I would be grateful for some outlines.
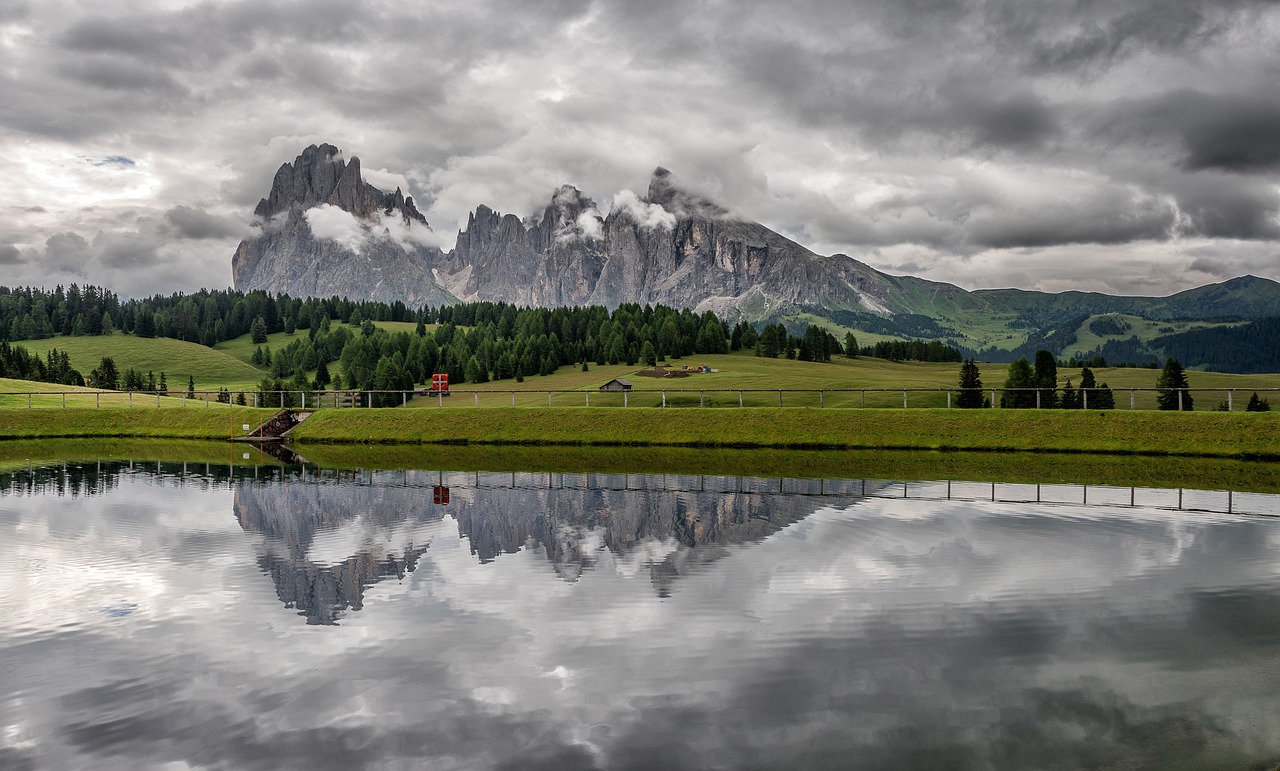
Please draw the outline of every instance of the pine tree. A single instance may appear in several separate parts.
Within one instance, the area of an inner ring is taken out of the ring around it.
[[[1035,378],[1036,384],[1039,388],[1039,398],[1035,406],[1046,409],[1056,408],[1058,403],[1057,390],[1057,365],[1056,360],[1052,353],[1044,349],[1036,351],[1035,362]]]
[[[253,321],[250,328],[251,342],[255,344],[262,344],[267,342],[267,333],[265,320],[262,316],[258,316]]]
[[[192,399],[195,398],[195,387],[194,380],[193,376],[189,376],[189,380],[187,388],[187,396]]]
[[[322,360],[318,365],[313,384],[315,389],[320,390],[325,390],[329,385],[331,381],[331,376],[326,363]]]
[[[1163,410],[1176,410],[1191,411],[1193,407],[1193,400],[1188,390],[1189,386],[1185,372],[1180,362],[1176,359],[1169,357],[1156,383],[1158,409]]]
[[[982,391],[982,383],[979,369],[971,357],[963,363],[960,371],[959,382],[960,393],[956,403],[959,408],[982,408],[984,401]]]
[[[652,342],[646,340],[642,346],[640,356],[643,363],[649,366],[656,366],[657,360],[656,352]]]
[[[94,384],[94,387],[103,390],[117,390],[119,385],[119,373],[112,357],[103,357],[98,368],[95,368],[91,373],[91,378]]]
[[[1038,384],[1036,378],[1035,373],[1026,358],[1022,357],[1010,364],[1002,395],[1000,401],[1001,407],[1008,408],[1034,408],[1036,404],[1036,394],[1034,390]]]
[[[1268,399],[1260,399],[1258,393],[1254,391],[1246,407],[1246,412],[1262,412],[1271,411]]]
[[[1070,378],[1067,378],[1061,396],[1059,403],[1059,407],[1063,409],[1081,409],[1081,400],[1080,396],[1073,387]]]
[[[168,392],[166,377],[166,374],[162,371],[160,376],[159,387],[159,393],[162,395],[167,396]]]
[[[856,338],[852,332],[847,332],[844,341],[844,355],[848,358],[856,358],[858,354],[859,350]]]

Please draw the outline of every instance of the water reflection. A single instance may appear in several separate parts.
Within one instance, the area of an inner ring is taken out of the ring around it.
[[[1270,768],[1280,761],[1280,520],[1238,512],[1277,513],[1275,499],[1211,493],[1055,486],[583,474],[372,473],[96,465],[0,474],[0,767],[466,768]]]

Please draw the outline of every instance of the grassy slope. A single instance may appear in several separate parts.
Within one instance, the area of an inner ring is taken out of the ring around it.
[[[161,371],[166,373],[170,391],[185,389],[189,376],[194,377],[197,389],[216,389],[220,387],[235,389],[249,388],[262,376],[256,368],[221,351],[197,344],[165,338],[139,338],[121,333],[106,336],[74,336],[25,341],[19,344],[44,357],[49,349],[56,348],[69,354],[74,367],[86,375],[98,366],[104,356],[112,356],[121,374],[131,367],[144,373],[154,372],[158,380]]]
[[[0,409],[0,439],[29,439],[85,437],[125,437],[179,439],[224,439],[248,433],[241,427],[246,424],[253,426],[274,414],[275,410],[221,405],[206,407],[200,402],[181,409],[170,409],[107,407],[100,409],[77,407],[62,409]]]
[[[1112,455],[1041,453],[938,452],[878,450],[792,450],[715,448],[474,446],[297,444],[293,447],[313,462],[325,467],[372,469],[437,469],[457,471],[478,471],[709,474],[804,478],[922,480],[950,479],[990,482],[1053,483],[1280,492],[1280,464],[1272,462],[1176,457],[1133,456],[1119,460]]]
[[[456,384],[451,401],[456,406],[474,406],[473,390],[484,392],[479,401],[480,406],[511,406],[510,390],[542,393],[516,394],[516,406],[546,406],[546,390],[578,390],[591,392],[591,406],[622,405],[621,395],[597,393],[598,387],[616,377],[629,380],[635,389],[626,402],[632,406],[660,406],[660,390],[668,390],[668,405],[699,403],[699,391],[708,391],[706,404],[713,406],[737,406],[737,389],[773,390],[769,393],[743,394],[745,406],[777,406],[777,389],[948,389],[957,387],[959,364],[946,363],[894,362],[877,359],[835,357],[830,364],[759,358],[749,354],[688,356],[667,362],[669,368],[705,363],[721,371],[684,378],[649,378],[635,376],[640,367],[623,365],[591,366],[586,374],[574,367],[563,367],[551,376],[526,378],[522,384],[510,379],[482,384]],[[1243,375],[1191,372],[1188,376],[1192,388],[1238,388],[1236,409],[1241,409],[1254,388],[1280,387],[1280,378],[1275,375]],[[1122,368],[1094,370],[1097,378],[1115,388],[1154,388],[1159,370]],[[823,407],[861,407],[861,393],[831,393],[822,395]],[[981,364],[984,386],[999,388],[1007,376],[1008,364]],[[946,392],[909,394],[908,404],[915,407],[945,407]],[[902,407],[901,391],[866,395],[866,407]],[[819,406],[817,393],[784,395],[784,406]],[[580,406],[586,403],[586,396],[555,395],[552,403],[558,406]],[[1226,397],[1224,393],[1195,395],[1200,409],[1207,409]],[[1060,368],[1059,383],[1080,383],[1080,370]],[[1156,402],[1154,393],[1138,393],[1134,399],[1138,408],[1153,408]],[[423,398],[412,400],[411,406],[436,406],[437,401]],[[1117,407],[1128,408],[1128,394],[1116,392]]]
[[[317,414],[294,431],[299,442],[383,442],[816,448],[1006,450],[1280,458],[1280,416],[1276,413],[1197,413],[976,410],[816,410],[761,408],[740,410],[610,410],[606,413],[583,408],[520,409],[503,408],[483,409],[452,408],[435,410],[329,410]]]
[[[1076,342],[1063,351],[1061,357],[1068,358],[1075,356],[1087,356],[1110,340],[1126,340],[1136,335],[1143,343],[1149,343],[1157,337],[1167,334],[1186,332],[1195,329],[1228,326],[1238,326],[1247,322],[1219,323],[1196,321],[1158,321],[1130,315],[1120,315],[1115,317],[1127,323],[1130,327],[1123,334],[1102,336],[1094,333],[1091,328],[1092,322],[1102,316],[1094,315],[1085,320],[1076,332]]]

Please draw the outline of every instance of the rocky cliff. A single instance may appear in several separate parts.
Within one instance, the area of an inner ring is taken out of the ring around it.
[[[379,190],[361,179],[359,159],[346,162],[336,147],[313,145],[277,172],[270,192],[255,209],[262,235],[241,242],[232,263],[235,287],[309,296],[342,295],[419,305],[465,300],[503,301],[534,306],[588,304],[659,303],[758,319],[798,305],[850,308],[886,314],[895,312],[895,279],[844,255],[820,256],[759,224],[734,218],[717,205],[679,189],[666,169],[656,169],[644,198],[624,193],[604,215],[594,201],[570,185],[559,188],[539,215],[525,219],[478,205],[448,252],[432,246],[428,224],[408,197]]]

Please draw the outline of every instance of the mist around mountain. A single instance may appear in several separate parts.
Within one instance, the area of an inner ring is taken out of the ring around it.
[[[1178,333],[1280,316],[1280,283],[1248,275],[1163,297],[1116,296],[1089,292],[1048,293],[1016,289],[968,290],[918,277],[888,275],[844,254],[820,255],[760,224],[738,218],[713,201],[684,190],[667,169],[656,169],[643,196],[623,190],[605,207],[569,184],[552,192],[542,212],[524,218],[479,204],[452,240],[432,229],[409,196],[378,189],[362,178],[358,157],[347,161],[339,149],[329,144],[307,147],[294,162],[282,165],[255,212],[261,235],[242,241],[232,261],[235,288],[314,297],[341,296],[421,307],[475,301],[506,302],[524,306],[660,304],[714,313],[728,321],[781,322],[793,328],[817,322],[839,336],[851,331],[864,343],[888,338],[938,340],[990,361],[1010,360],[1044,347],[1059,352],[1079,349],[1077,333],[1101,315],[1122,314],[1155,322],[1181,322]],[[1159,356],[1150,338],[1105,337],[1097,349],[1122,341],[1143,357]]]

